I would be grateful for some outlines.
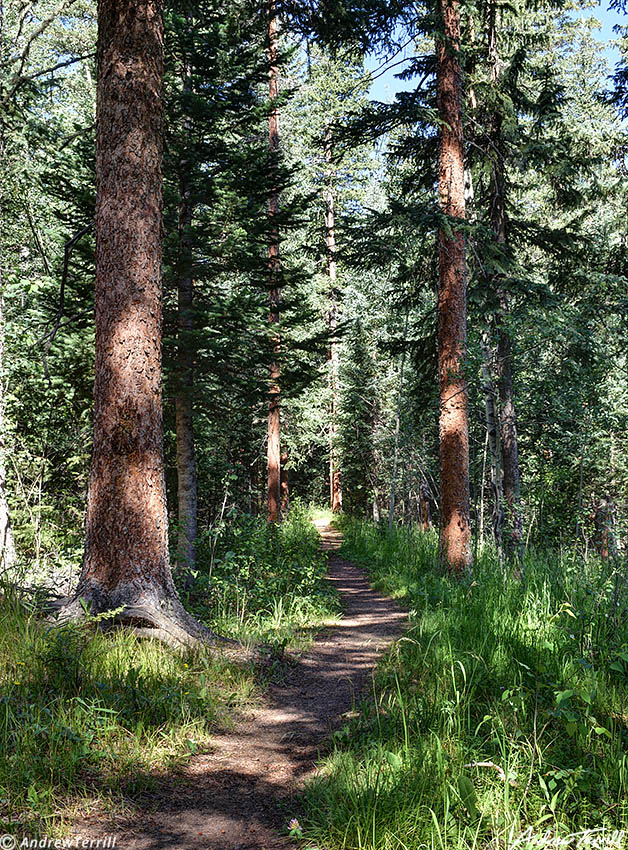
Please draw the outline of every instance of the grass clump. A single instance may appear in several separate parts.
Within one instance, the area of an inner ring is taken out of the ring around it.
[[[439,574],[437,535],[401,527],[391,533],[370,523],[345,518],[343,555],[368,569],[377,588],[400,599],[410,608],[410,628],[381,664],[374,683],[373,698],[364,702],[358,716],[336,733],[333,751],[304,795],[304,834],[324,848],[378,848],[555,847],[559,836],[569,845],[614,847],[628,839],[616,831],[628,829],[628,613],[625,587],[618,585],[617,565],[531,552],[526,557],[524,582],[508,577],[490,550],[476,558],[473,580],[459,583]]]
[[[86,811],[96,802],[114,808],[153,786],[160,774],[179,765],[196,752],[209,748],[212,731],[231,722],[234,712],[255,700],[268,674],[268,665],[230,661],[210,649],[181,653],[155,642],[138,639],[130,630],[100,631],[93,619],[59,628],[49,628],[8,589],[0,598],[0,832],[37,837],[61,834],[76,811]],[[266,642],[274,659],[288,647],[304,646],[320,623],[334,614],[337,600],[324,583],[325,561],[318,551],[318,537],[305,509],[297,505],[281,527],[267,526],[265,520],[235,515],[204,538],[200,553],[198,574],[185,604],[216,631],[252,643]]]
[[[208,745],[210,732],[218,723],[225,722],[233,708],[247,703],[256,690],[252,669],[240,668],[202,650],[182,655],[154,642],[141,641],[127,630],[105,635],[88,622],[48,630],[18,602],[5,597],[0,608],[0,830],[49,835],[62,828],[64,820],[77,804],[98,798],[106,801],[150,788],[158,772],[182,762],[186,756]]]

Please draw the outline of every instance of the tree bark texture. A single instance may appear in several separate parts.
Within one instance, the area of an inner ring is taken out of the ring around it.
[[[169,563],[163,454],[161,368],[161,213],[162,191],[161,164],[163,43],[163,0],[99,0],[97,131],[97,159],[94,434],[88,495],[85,556],[77,594],[92,601],[92,611],[134,604],[162,607],[164,600],[175,596]]]
[[[196,567],[197,523],[197,477],[193,413],[194,371],[194,351],[191,337],[194,329],[193,314],[194,285],[191,272],[191,251],[189,232],[192,220],[192,210],[188,189],[184,186],[181,191],[178,228],[179,250],[178,291],[178,332],[176,408],[176,430],[178,489],[178,519],[177,568],[188,572]]]
[[[520,479],[516,414],[514,398],[512,367],[513,356],[511,336],[507,323],[510,308],[502,273],[494,275],[493,286],[499,299],[499,312],[496,318],[497,342],[497,381],[500,403],[500,422],[503,477],[503,491],[505,503],[506,553],[508,558],[521,558],[523,543],[523,526],[520,499]],[[495,240],[500,248],[506,248],[507,242],[506,186],[504,145],[502,128],[503,118],[497,107],[490,117],[490,146],[492,157],[492,185],[490,219]],[[489,10],[488,46],[491,84],[497,87],[500,79],[497,25],[497,3],[492,0]]]
[[[448,226],[439,230],[438,352],[440,399],[439,434],[440,439],[441,515],[440,552],[441,562],[449,571],[458,575],[472,568],[469,489],[468,393],[465,373],[466,343],[466,293],[465,240],[457,222],[465,217],[461,66],[459,61],[460,21],[458,5],[455,0],[440,0],[443,34],[437,41],[437,92],[439,117],[441,121],[438,183],[440,208],[449,217]]]
[[[327,183],[325,194],[325,216],[327,263],[327,271],[329,283],[328,328],[330,337],[329,354],[330,397],[329,456],[330,507],[333,512],[342,512],[342,497],[341,476],[337,448],[338,417],[339,405],[339,347],[337,337],[338,314],[337,270],[335,228],[335,203],[332,160],[333,156],[333,142],[330,129],[326,128],[325,137],[326,177]]]
[[[273,358],[270,368],[269,409],[268,422],[267,457],[268,476],[267,491],[268,522],[279,522],[281,517],[281,456],[280,433],[280,371],[279,360],[280,338],[279,330],[280,312],[280,290],[278,281],[280,264],[279,246],[280,240],[277,218],[279,210],[278,168],[277,159],[279,152],[279,121],[278,98],[279,93],[278,40],[278,24],[275,0],[269,1],[269,94],[271,105],[269,120],[269,141],[272,175],[269,208],[270,237],[269,254],[270,289],[269,300],[270,313],[269,318],[271,325],[276,326],[272,336]]]
[[[10,513],[6,493],[6,454],[4,404],[4,349],[5,335],[4,331],[3,258],[2,246],[0,242],[0,569],[4,571],[12,567],[16,559],[16,552],[10,518]],[[0,235],[4,224],[2,189],[4,184],[4,126],[3,117],[0,112]],[[4,33],[4,7],[0,1],[0,45],[3,45]]]

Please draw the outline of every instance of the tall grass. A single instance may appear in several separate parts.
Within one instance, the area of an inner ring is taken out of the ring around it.
[[[371,695],[356,718],[337,732],[333,751],[304,795],[304,834],[323,848],[445,848],[545,846],[559,835],[570,836],[574,847],[582,830],[605,830],[606,847],[613,843],[612,830],[628,828],[628,620],[626,590],[614,565],[538,553],[526,556],[525,583],[506,575],[491,552],[485,552],[475,563],[473,580],[460,583],[438,574],[436,535],[399,527],[392,534],[367,522],[344,520],[344,555],[367,568],[377,588],[401,599],[410,611],[411,627],[380,666]]]
[[[312,631],[338,613],[337,596],[325,578],[327,567],[326,559],[319,549],[319,536],[312,522],[312,511],[295,499],[286,519],[279,525],[245,514],[233,514],[205,534],[199,545],[199,567],[193,590],[188,601],[192,609],[216,631],[247,643],[267,642],[272,645],[301,645],[311,638]]]
[[[209,745],[212,732],[219,726],[231,723],[235,711],[256,699],[273,665],[229,661],[209,650],[181,653],[137,637],[125,630],[104,634],[92,622],[51,629],[7,589],[0,597],[0,831],[20,835],[57,835],[77,812],[96,804],[117,807],[134,795],[153,786],[158,776]],[[252,642],[265,641],[275,662],[287,646],[302,646],[320,622],[333,615],[337,601],[324,584],[325,563],[318,551],[318,535],[299,505],[280,528],[268,527],[264,519],[235,517],[202,542],[196,583],[187,601],[197,615],[216,630]]]

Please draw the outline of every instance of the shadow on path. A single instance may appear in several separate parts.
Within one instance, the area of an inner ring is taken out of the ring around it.
[[[180,775],[165,778],[151,797],[139,804],[150,807],[132,817],[117,834],[118,850],[253,850],[275,850],[294,846],[285,836],[286,806],[315,768],[320,746],[368,684],[380,650],[388,646],[402,631],[406,617],[395,602],[372,591],[364,572],[336,554],[343,537],[329,526],[317,525],[321,538],[321,548],[328,553],[329,579],[341,596],[343,619],[318,636],[310,651],[303,655],[285,683],[269,687],[264,706],[254,710],[249,718],[232,731],[213,736],[214,752],[195,758]]]

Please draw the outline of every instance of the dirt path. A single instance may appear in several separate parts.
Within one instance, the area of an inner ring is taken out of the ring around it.
[[[329,579],[341,595],[344,619],[319,636],[309,652],[303,655],[287,683],[270,687],[264,706],[253,711],[249,719],[231,732],[214,736],[215,751],[192,761],[181,776],[169,778],[151,798],[150,809],[133,818],[118,836],[116,846],[122,850],[257,850],[274,850],[295,846],[285,837],[285,826],[290,816],[290,799],[314,770],[319,749],[342,714],[351,709],[354,700],[366,686],[380,650],[400,635],[406,616],[393,601],[372,591],[363,571],[334,553],[341,543],[341,535],[326,525],[319,528],[322,549],[329,552]]]

